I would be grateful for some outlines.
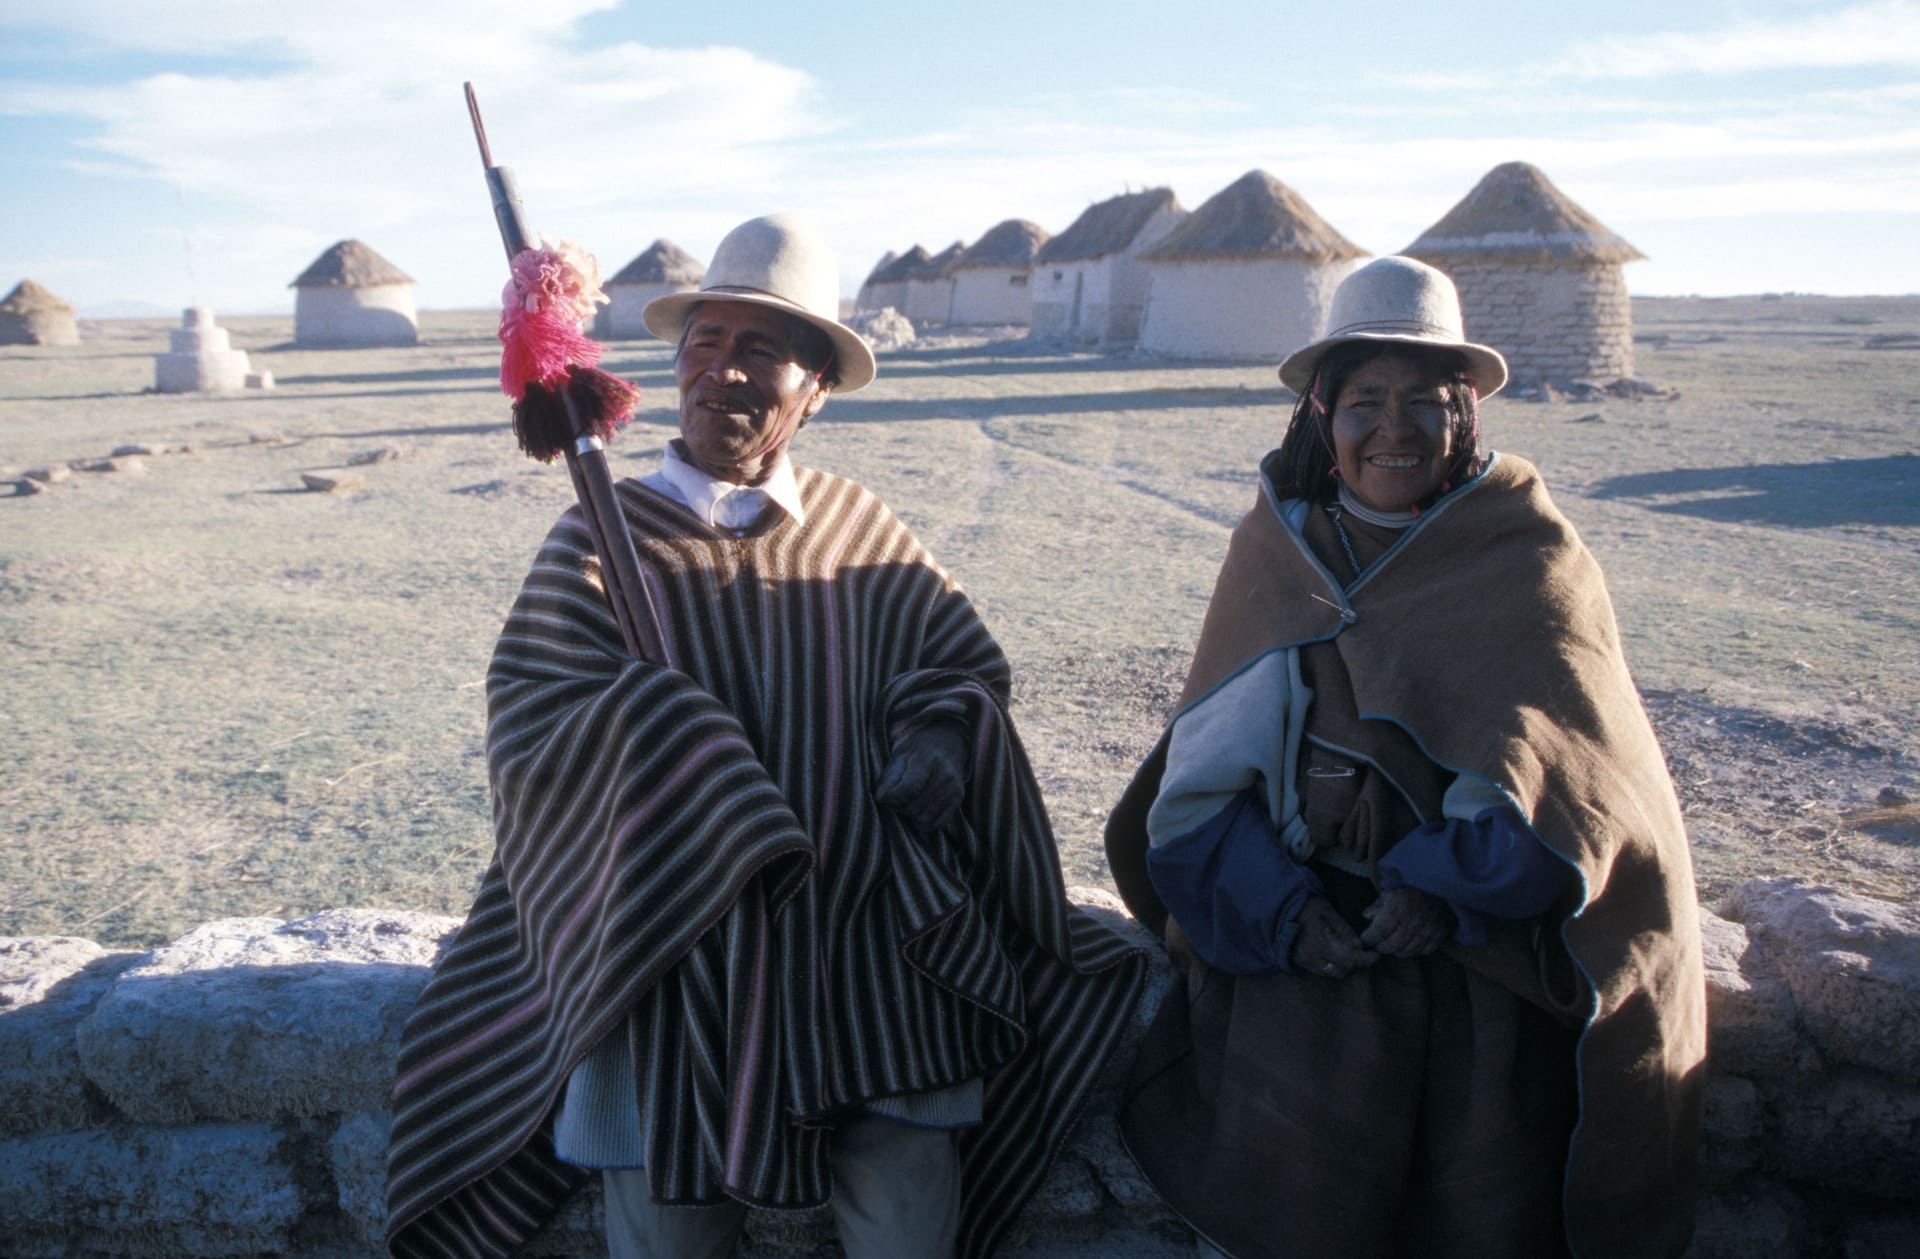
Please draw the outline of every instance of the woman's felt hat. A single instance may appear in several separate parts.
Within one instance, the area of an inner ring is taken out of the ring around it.
[[[644,324],[656,337],[677,343],[692,307],[707,301],[743,302],[771,307],[803,320],[821,330],[832,342],[840,379],[836,392],[854,392],[871,382],[876,372],[875,356],[863,338],[838,320],[839,273],[825,240],[804,223],[787,215],[755,217],[735,228],[720,242],[698,290],[669,294],[650,301],[643,310]]]
[[[1493,395],[1508,381],[1508,365],[1496,349],[1466,340],[1457,290],[1448,275],[1430,265],[1405,256],[1383,256],[1350,273],[1336,289],[1331,304],[1326,335],[1289,355],[1278,370],[1282,382],[1299,395],[1307,392],[1320,359],[1333,348],[1350,343],[1381,343],[1448,349],[1459,353],[1467,362],[1467,376],[1481,398]]]

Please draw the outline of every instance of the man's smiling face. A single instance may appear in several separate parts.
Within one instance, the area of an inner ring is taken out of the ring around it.
[[[824,405],[828,391],[798,359],[788,316],[760,304],[721,300],[703,301],[691,314],[675,362],[681,434],[691,462],[717,479],[754,484],[770,473],[795,432]]]

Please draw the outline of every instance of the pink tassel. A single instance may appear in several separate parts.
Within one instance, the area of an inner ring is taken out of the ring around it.
[[[580,332],[576,322],[566,322],[543,311],[529,313],[520,304],[512,302],[513,286],[509,285],[498,334],[503,346],[500,381],[502,392],[513,398],[521,398],[528,384],[535,382],[551,387],[557,384],[573,365],[594,366],[604,354],[603,348]]]
[[[576,435],[561,393],[571,400],[583,432],[607,440],[632,417],[640,396],[637,387],[597,368],[605,349],[579,330],[596,305],[608,300],[599,287],[597,265],[592,257],[568,242],[546,246],[523,251],[512,260],[512,278],[503,290],[499,338],[503,346],[500,380],[502,391],[514,400],[514,428],[522,450],[546,463],[566,452]]]

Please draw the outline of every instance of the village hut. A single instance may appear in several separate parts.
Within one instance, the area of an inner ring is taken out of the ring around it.
[[[931,258],[923,246],[915,244],[910,249],[878,267],[869,276],[862,289],[867,305],[861,309],[876,311],[889,307],[904,314],[908,278]]]
[[[1024,327],[1030,325],[1032,309],[1030,275],[1037,252],[1050,235],[1035,223],[1011,218],[996,225],[959,256],[950,269],[952,292],[949,321],[953,325],[1008,325]]]
[[[289,285],[296,290],[294,342],[301,347],[412,345],[418,341],[414,280],[361,241],[347,238],[329,247]]]
[[[882,307],[874,302],[875,286],[879,281],[879,277],[892,265],[899,256],[893,250],[888,250],[873,267],[857,291],[854,306],[856,314],[876,311]]]
[[[658,297],[698,288],[705,275],[704,265],[674,243],[663,238],[655,241],[603,285],[610,302],[597,311],[593,331],[595,336],[605,339],[644,339],[652,336],[643,322],[642,311],[647,303]]]
[[[13,345],[66,346],[77,344],[79,340],[73,307],[30,279],[22,279],[0,304],[0,344]]]
[[[953,282],[949,269],[965,251],[965,242],[956,241],[938,254],[934,255],[909,272],[905,285],[905,304],[901,311],[918,327],[949,322]]]
[[[1093,343],[1130,344],[1136,339],[1146,303],[1149,278],[1137,255],[1161,241],[1187,215],[1169,188],[1157,188],[1117,196],[1089,207],[1067,230],[1045,242],[1036,255],[1032,282],[1032,336]]]
[[[1275,361],[1321,334],[1334,289],[1367,253],[1326,223],[1301,196],[1266,171],[1252,170],[1210,198],[1159,243],[1139,256],[1152,276],[1139,341],[1141,349],[1176,357]]]
[[[1501,351],[1516,382],[1555,383],[1586,381],[1604,384],[1632,375],[1632,320],[1622,265],[1645,257],[1554,186],[1538,168],[1522,161],[1495,166],[1462,200],[1402,252],[1447,272],[1458,288],[1468,335]]]

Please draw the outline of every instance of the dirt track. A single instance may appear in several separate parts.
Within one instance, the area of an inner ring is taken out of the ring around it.
[[[124,441],[195,448],[146,458],[141,471],[81,472],[33,497],[0,498],[0,706],[0,935],[66,932],[126,943],[159,941],[211,917],[390,903],[459,913],[489,849],[479,686],[491,640],[533,547],[571,496],[564,472],[527,464],[506,433],[487,314],[428,314],[419,348],[321,353],[287,348],[288,318],[225,321],[281,388],[229,398],[145,394],[165,322],[90,324],[73,350],[0,349],[0,488],[30,467],[98,458]],[[1534,459],[1607,571],[1631,661],[1674,768],[1708,900],[1751,874],[1800,871],[1895,899],[1920,894],[1920,828],[1895,792],[1920,798],[1920,373],[1920,299],[1638,300],[1640,372],[1681,392],[1675,401],[1490,402],[1489,444]],[[1285,419],[1271,367],[1190,364],[957,342],[888,355],[873,389],[837,401],[798,439],[798,458],[866,481],[892,503],[979,601],[1019,671],[1018,716],[1076,881],[1104,882],[1098,823],[1168,713],[1231,525],[1252,500],[1252,468]],[[670,432],[665,348],[620,342],[609,364],[643,384],[649,408],[616,447],[618,472],[644,471]],[[400,457],[356,469],[363,486],[344,496],[303,492],[301,475],[389,445]]]

